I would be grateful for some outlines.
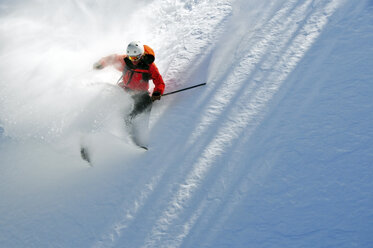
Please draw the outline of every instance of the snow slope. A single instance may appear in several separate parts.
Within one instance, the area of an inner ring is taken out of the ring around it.
[[[373,72],[373,11],[373,1],[319,0],[258,1],[250,0],[208,0],[72,1],[3,1],[0,7],[0,247],[373,247],[373,168]],[[122,115],[130,110],[130,99],[114,86],[121,73],[109,68],[99,72],[91,70],[92,62],[110,53],[122,53],[126,44],[133,39],[142,40],[156,50],[156,62],[166,82],[168,91],[207,81],[207,86],[165,97],[154,105],[150,126],[150,149],[146,152],[132,146],[122,126]],[[79,147],[82,142],[91,146],[93,165],[89,165],[80,158]]]

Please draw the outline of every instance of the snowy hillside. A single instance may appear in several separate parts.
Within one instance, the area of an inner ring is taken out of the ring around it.
[[[257,248],[288,247],[373,247],[373,33],[373,2],[369,0],[354,1],[340,0],[215,0],[115,0],[105,1],[75,0],[64,1],[22,0],[1,0],[0,8],[0,247],[251,247]],[[115,53],[123,54],[127,43],[139,39],[155,49],[157,65],[166,83],[166,92],[206,82],[206,86],[164,97],[154,104],[150,122],[149,151],[144,151],[134,146],[123,128],[123,117],[130,109],[130,98],[115,85],[121,73],[112,68],[94,72],[91,65],[101,57]],[[83,142],[92,150],[92,166],[80,158],[79,147]]]

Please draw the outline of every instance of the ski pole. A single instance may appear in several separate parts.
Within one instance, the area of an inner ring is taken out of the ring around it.
[[[121,76],[117,81],[117,85],[118,85],[120,81],[123,77],[123,73]]]
[[[170,92],[167,93],[162,95],[163,96],[171,95],[172,94],[187,90],[201,86],[206,85],[206,83],[203,83],[189,87],[174,91]]]

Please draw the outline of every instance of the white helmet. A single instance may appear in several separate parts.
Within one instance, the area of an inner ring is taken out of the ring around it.
[[[127,47],[127,55],[135,57],[136,56],[143,55],[144,51],[144,47],[142,43],[138,41],[133,41],[129,43]]]

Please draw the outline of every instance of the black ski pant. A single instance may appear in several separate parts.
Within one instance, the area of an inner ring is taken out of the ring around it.
[[[132,110],[130,114],[129,115],[129,119],[132,119],[138,115],[142,113],[149,113],[151,110],[152,106],[152,102],[151,98],[148,93],[149,92],[140,92],[142,93],[138,93],[134,94],[131,96],[134,101],[134,105]]]

